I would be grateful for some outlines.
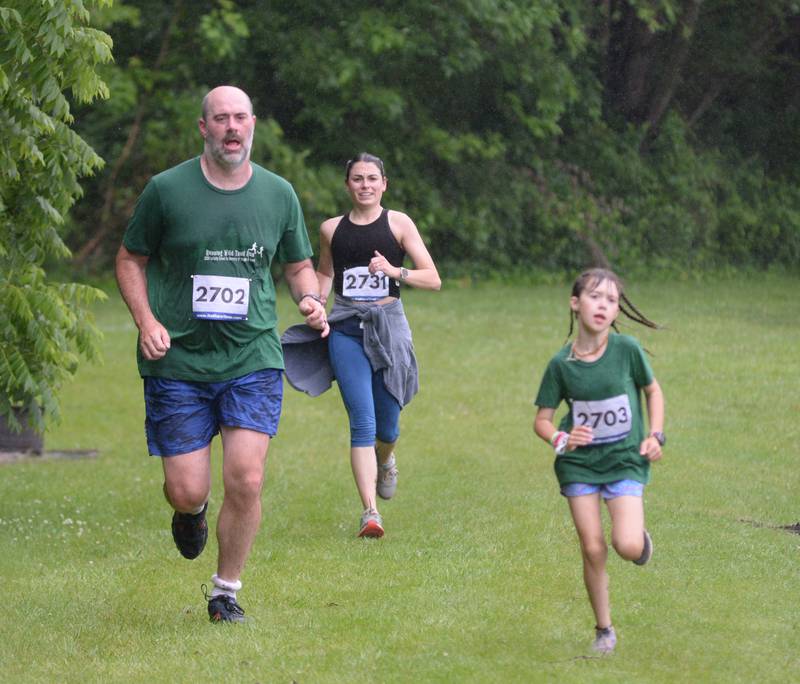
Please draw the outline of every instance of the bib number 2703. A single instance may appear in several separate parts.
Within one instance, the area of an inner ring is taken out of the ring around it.
[[[632,425],[630,403],[627,393],[599,401],[574,401],[572,407],[573,424],[577,426],[584,425],[592,428],[593,443],[609,443],[622,440],[630,433]]]
[[[194,318],[213,320],[246,320],[248,316],[250,280],[246,278],[215,276],[192,275],[192,312]]]

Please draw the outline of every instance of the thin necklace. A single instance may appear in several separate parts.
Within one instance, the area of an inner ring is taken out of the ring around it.
[[[594,349],[586,352],[579,352],[576,348],[576,344],[577,343],[573,342],[571,352],[572,356],[579,358],[585,358],[593,355],[597,353],[601,350],[607,345],[608,341],[608,336],[606,336],[602,342]]]

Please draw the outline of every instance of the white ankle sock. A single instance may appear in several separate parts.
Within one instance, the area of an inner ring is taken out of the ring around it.
[[[235,600],[237,591],[243,587],[240,579],[233,582],[222,579],[216,574],[214,574],[211,579],[214,586],[211,592],[211,598],[224,594],[230,596]]]

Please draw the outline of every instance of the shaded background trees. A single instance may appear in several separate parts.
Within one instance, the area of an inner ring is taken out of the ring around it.
[[[442,4],[411,0],[401,3],[198,0],[126,0],[95,14],[93,20],[113,37],[115,62],[101,71],[112,92],[108,102],[79,113],[77,129],[108,162],[74,212],[68,238],[78,269],[106,269],[139,192],[150,175],[200,151],[196,122],[201,95],[219,83],[237,83],[251,94],[259,120],[253,158],[287,177],[298,189],[312,233],[323,218],[342,210],[343,163],[356,151],[369,150],[385,158],[390,182],[387,204],[413,215],[445,273],[478,275],[570,270],[605,260],[627,274],[646,268],[689,270],[732,266],[797,268],[800,251],[800,192],[797,188],[799,16],[797,2],[725,0],[453,0]]]

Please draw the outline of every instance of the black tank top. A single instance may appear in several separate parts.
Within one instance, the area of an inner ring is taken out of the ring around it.
[[[385,296],[400,297],[400,289],[398,280],[384,276],[388,283],[388,294],[386,290],[386,284],[376,275],[369,275],[366,269],[376,250],[386,257],[391,264],[398,267],[402,266],[405,254],[390,229],[387,209],[383,209],[379,217],[371,224],[361,225],[352,223],[349,218],[349,212],[342,217],[334,232],[331,242],[331,252],[334,270],[334,290],[336,294],[359,300],[379,299]]]

